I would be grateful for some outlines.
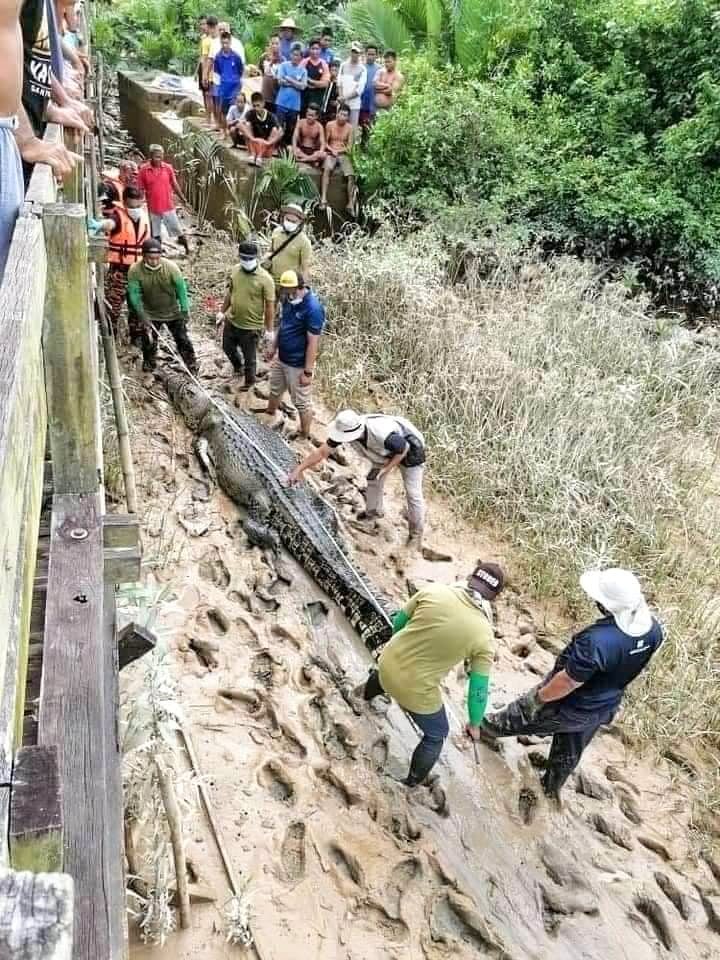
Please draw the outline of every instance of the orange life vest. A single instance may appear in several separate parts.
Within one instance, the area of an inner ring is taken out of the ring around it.
[[[142,258],[142,243],[150,237],[150,228],[148,216],[144,208],[140,208],[141,214],[139,221],[133,221],[129,216],[125,207],[120,204],[114,204],[112,209],[117,212],[120,220],[120,229],[108,237],[108,250],[107,259],[109,263],[130,266]]]

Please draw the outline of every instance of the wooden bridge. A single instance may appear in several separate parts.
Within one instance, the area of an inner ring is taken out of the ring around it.
[[[138,527],[134,517],[105,513],[99,380],[100,368],[95,300],[100,270],[93,262],[93,243],[88,241],[87,216],[95,204],[95,144],[90,137],[70,145],[86,159],[61,195],[48,166],[36,167],[17,223],[0,296],[0,729],[0,960],[16,957],[59,960],[115,960],[127,954],[120,756],[118,737],[118,657],[116,627],[115,584],[139,577]],[[50,126],[45,138],[62,137],[61,129]]]

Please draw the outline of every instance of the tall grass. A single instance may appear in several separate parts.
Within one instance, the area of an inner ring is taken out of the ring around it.
[[[650,673],[634,687],[629,720],[639,734],[651,740],[692,739],[720,748],[720,598],[715,599],[720,580],[717,437],[720,420],[720,351],[701,344],[676,322],[655,320],[620,284],[596,285],[592,266],[568,258],[549,261],[498,254],[470,265],[462,283],[449,283],[455,273],[439,239],[426,232],[401,241],[382,231],[371,239],[359,237],[321,250],[315,276],[332,318],[319,366],[326,390],[338,405],[367,403],[368,391],[380,383],[386,406],[413,419],[426,435],[429,448],[429,475],[435,488],[450,496],[468,520],[493,523],[516,548],[515,570],[535,596],[565,598],[570,616],[587,616],[587,607],[579,608],[578,575],[589,564],[627,565],[639,573],[668,630],[668,641]],[[711,802],[720,804],[720,781],[715,777]]]

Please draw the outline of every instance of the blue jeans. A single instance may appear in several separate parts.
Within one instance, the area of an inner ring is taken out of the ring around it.
[[[24,187],[21,160],[13,132],[17,118],[0,117],[0,283],[3,276],[19,208],[24,198]]]
[[[405,710],[423,734],[423,736],[412,756],[409,773],[405,782],[409,786],[416,786],[424,781],[436,763],[441,753],[443,745],[449,733],[449,724],[444,705],[437,712],[430,714],[420,714]],[[365,700],[369,701],[376,697],[384,694],[377,670],[371,670],[363,695]]]
[[[284,130],[283,143],[289,146],[292,142],[293,135],[299,112],[295,110],[288,109],[277,105],[276,112],[277,121]]]
[[[496,738],[521,735],[553,736],[547,766],[542,780],[544,792],[550,796],[557,797],[564,783],[577,766],[584,751],[600,727],[612,721],[616,707],[597,710],[584,710],[557,702],[544,705],[533,721],[528,722],[515,701],[496,713],[486,715],[481,728],[489,735]]]

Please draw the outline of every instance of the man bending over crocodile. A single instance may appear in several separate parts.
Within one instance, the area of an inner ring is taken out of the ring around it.
[[[449,732],[449,724],[439,685],[449,671],[462,661],[469,661],[468,711],[470,736],[477,735],[485,713],[495,644],[490,602],[498,596],[504,585],[504,572],[494,563],[479,562],[465,582],[455,585],[431,584],[414,594],[393,619],[393,636],[380,654],[377,670],[372,670],[365,684],[359,686],[354,693],[367,701],[384,694],[391,697],[408,713],[423,735],[413,754],[408,775],[402,783],[413,788],[425,781],[439,757]]]

